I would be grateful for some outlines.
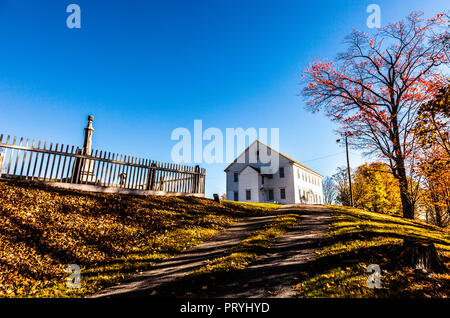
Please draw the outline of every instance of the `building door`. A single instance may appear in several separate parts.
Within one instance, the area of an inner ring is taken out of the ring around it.
[[[268,200],[270,201],[274,201],[274,194],[273,189],[269,189],[268,192],[268,198],[269,196]]]

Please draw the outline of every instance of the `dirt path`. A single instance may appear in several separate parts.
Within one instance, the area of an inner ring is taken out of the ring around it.
[[[240,222],[206,242],[199,245],[165,261],[163,261],[149,270],[138,275],[133,276],[121,284],[103,290],[94,295],[93,298],[102,297],[126,297],[146,295],[156,287],[173,281],[199,268],[209,260],[223,256],[224,252],[233,246],[238,244],[254,232],[273,220],[278,213],[274,213],[266,216],[248,218]]]
[[[276,239],[269,248],[269,252],[244,270],[240,271],[238,275],[234,277],[234,282],[215,291],[213,297],[217,297],[232,298],[236,297],[243,298],[251,298],[255,297],[260,298],[278,297],[282,298],[293,297],[297,294],[292,287],[298,274],[304,270],[305,264],[314,259],[322,238],[327,233],[329,225],[331,221],[331,213],[329,209],[319,206],[304,206],[301,208],[301,217],[300,222],[296,223],[286,234]],[[294,206],[287,206],[280,210],[286,212],[291,211],[298,211],[299,208]]]
[[[134,276],[122,284],[108,288],[97,293],[94,297],[128,297],[149,295],[152,290],[159,286],[171,283],[204,265],[206,261],[222,256],[231,247],[237,244],[257,230],[274,219],[278,214],[289,213],[299,213],[302,217],[288,232],[274,241],[266,254],[248,267],[233,276],[233,282],[222,286],[211,293],[210,297],[293,297],[295,293],[291,286],[298,274],[309,260],[313,259],[321,238],[326,234],[331,218],[329,209],[319,206],[301,206],[289,205],[278,210],[272,215],[246,219],[208,241],[178,255],[155,266],[150,270],[139,275]]]

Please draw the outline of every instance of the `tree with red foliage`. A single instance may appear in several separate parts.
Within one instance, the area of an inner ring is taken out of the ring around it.
[[[450,158],[450,85],[441,88],[435,98],[428,102],[421,105],[418,112],[419,116],[415,129],[415,133],[417,137],[419,144],[422,149],[432,148],[435,145],[440,148],[447,158]]]
[[[424,202],[428,221],[438,226],[443,227],[447,226],[450,222],[450,86],[442,88],[437,96],[429,102],[422,105],[419,110],[419,118],[415,130],[416,137],[419,145],[418,158],[418,171],[424,177],[422,186],[424,190],[423,201]]]
[[[307,67],[302,76],[304,81],[303,95],[307,100],[307,108],[314,112],[322,110],[340,125],[339,133],[352,136],[352,146],[363,150],[370,155],[375,155],[386,160],[398,182],[401,196],[403,218],[414,218],[415,200],[408,175],[409,168],[417,150],[415,136],[413,131],[418,117],[418,107],[432,98],[445,81],[443,74],[443,65],[448,65],[448,19],[443,13],[425,21],[422,13],[412,13],[406,19],[379,29],[371,35],[356,31],[346,38],[347,51],[338,55],[335,62],[329,61],[315,61]]]

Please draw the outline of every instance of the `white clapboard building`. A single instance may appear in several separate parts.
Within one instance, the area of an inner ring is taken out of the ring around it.
[[[322,175],[291,158],[263,143],[259,141],[255,141],[225,169],[226,175],[227,199],[230,200],[246,202],[275,202],[283,204],[292,204],[296,203],[311,204],[323,204]],[[261,157],[268,152],[272,156],[276,156],[278,169],[269,168],[270,163],[267,163],[267,157]]]

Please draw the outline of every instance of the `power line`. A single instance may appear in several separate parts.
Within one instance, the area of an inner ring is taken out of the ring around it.
[[[317,158],[304,161],[302,162],[308,162],[315,161],[331,157],[343,154],[344,153],[346,152],[343,151],[338,153],[328,155],[326,156],[321,157]]]

